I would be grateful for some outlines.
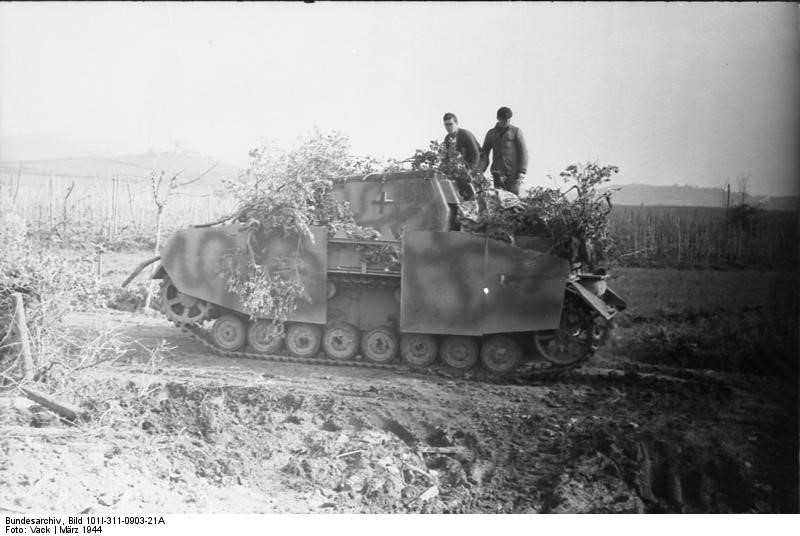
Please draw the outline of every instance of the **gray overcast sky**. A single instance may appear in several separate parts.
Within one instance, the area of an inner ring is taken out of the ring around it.
[[[749,173],[752,193],[797,193],[800,116],[800,45],[796,4],[431,4],[4,4],[0,5],[0,114],[1,158],[46,158],[79,152],[130,153],[179,145],[245,166],[249,149],[266,137],[286,144],[315,125],[349,134],[357,153],[404,157],[442,135],[441,114],[452,110],[481,141],[499,106],[510,105],[528,140],[531,161],[528,184],[541,183],[573,161],[596,160],[621,166],[620,182],[717,185]]]

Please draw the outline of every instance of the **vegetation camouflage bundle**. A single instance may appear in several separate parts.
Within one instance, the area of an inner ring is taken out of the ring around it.
[[[309,299],[300,280],[302,261],[299,254],[301,240],[314,240],[311,230],[312,226],[326,226],[331,236],[342,236],[367,241],[382,238],[375,229],[358,225],[348,205],[337,200],[333,194],[333,186],[338,178],[375,172],[377,163],[374,159],[352,157],[348,139],[336,132],[326,134],[315,130],[288,153],[267,145],[251,151],[251,165],[241,180],[227,182],[228,189],[238,201],[236,211],[220,221],[237,220],[245,224],[241,231],[247,233],[246,252],[233,252],[224,258],[220,268],[229,291],[236,295],[242,305],[253,317],[270,318],[279,328],[301,301]],[[593,269],[608,249],[607,221],[611,206],[610,192],[598,193],[597,187],[617,171],[617,167],[592,164],[570,166],[560,175],[569,187],[565,192],[552,188],[533,188],[522,200],[513,194],[492,188],[490,182],[469,171],[460,156],[446,155],[441,144],[433,140],[427,150],[418,150],[410,160],[413,169],[435,169],[460,184],[466,182],[478,190],[477,200],[463,203],[461,211],[462,230],[512,242],[517,235],[545,236],[552,241],[554,253]],[[257,237],[272,234],[298,237],[297,253],[263,261],[263,252],[256,251]],[[379,244],[374,246],[362,243],[357,246],[364,264],[399,265],[399,252],[396,247]]]
[[[298,254],[272,259],[268,265],[259,263],[260,256],[254,249],[255,238],[260,233],[279,233],[283,236],[296,236],[298,240],[314,240],[311,226],[326,226],[330,234],[365,240],[380,239],[380,233],[374,229],[356,224],[349,206],[333,197],[334,181],[348,176],[363,175],[376,171],[375,159],[352,157],[347,137],[336,132],[325,134],[315,130],[311,135],[302,138],[296,148],[287,153],[273,147],[266,146],[251,151],[251,164],[242,181],[228,183],[228,187],[238,202],[237,211],[223,220],[237,220],[246,224],[242,231],[247,233],[247,265],[241,266],[234,263],[234,253],[226,258],[221,269],[227,283],[227,288],[239,298],[243,306],[253,316],[271,318],[279,328],[299,302],[308,298],[299,276],[302,262]],[[365,262],[397,262],[399,251],[382,246],[362,246]]]
[[[582,165],[571,165],[559,174],[567,188],[563,193],[558,189],[537,187],[530,189],[522,200],[526,207],[522,216],[526,231],[531,231],[534,235],[543,229],[553,244],[553,252],[568,259],[573,263],[580,263],[590,270],[596,269],[599,263],[608,259],[612,244],[608,230],[611,211],[613,190],[601,191],[597,188],[608,181],[620,170],[614,165],[601,166],[595,163],[587,163]]]
[[[570,165],[560,175],[568,189],[537,187],[529,189],[525,196],[520,198],[509,192],[485,186],[478,191],[477,200],[461,203],[459,218],[464,231],[483,234],[496,239],[513,242],[517,236],[534,236],[545,237],[552,243],[551,252],[593,271],[609,256],[612,243],[608,230],[612,206],[611,199],[613,191],[600,192],[598,186],[609,181],[611,176],[619,171],[617,167],[588,163],[583,165]]]

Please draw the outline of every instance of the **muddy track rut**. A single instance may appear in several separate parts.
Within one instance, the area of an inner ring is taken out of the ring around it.
[[[117,511],[150,508],[174,512],[788,512],[797,510],[795,451],[796,427],[777,380],[678,374],[655,366],[638,370],[590,366],[556,380],[531,384],[489,383],[464,378],[395,373],[377,370],[271,363],[213,356],[162,320],[88,314],[69,321],[77,329],[118,324],[148,347],[164,340],[174,348],[155,371],[146,364],[144,351],[128,362],[94,370],[80,401],[101,422],[115,422],[114,433],[89,422],[84,437],[71,431],[29,437],[9,435],[0,441],[7,456],[0,466],[0,503],[25,511],[47,509],[55,502],[64,510]],[[39,418],[39,428],[61,430],[59,423],[45,421],[37,407],[13,402],[0,425],[17,428]],[[70,498],[55,495],[66,478],[78,479]],[[113,403],[98,393],[116,392]]]

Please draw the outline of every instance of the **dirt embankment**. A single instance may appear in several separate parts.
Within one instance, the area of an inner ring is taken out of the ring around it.
[[[555,381],[531,385],[494,384],[378,372],[219,359],[206,354],[154,322],[149,333],[184,344],[154,372],[135,362],[97,370],[76,396],[92,415],[92,421],[73,429],[58,423],[45,411],[19,399],[3,397],[0,469],[0,508],[23,511],[304,512],[791,512],[797,507],[794,415],[775,380],[717,379],[698,375],[687,378],[615,373],[591,368]]]

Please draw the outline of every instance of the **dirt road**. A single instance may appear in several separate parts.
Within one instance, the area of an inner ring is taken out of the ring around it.
[[[285,364],[215,357],[162,320],[124,314],[80,314],[68,320],[73,329],[99,329],[117,325],[149,349],[163,341],[171,348],[162,362],[152,362],[141,346],[128,360],[92,370],[74,400],[89,411],[92,420],[78,427],[65,427],[43,410],[20,398],[1,397],[0,426],[0,509],[24,511],[307,512],[788,512],[797,510],[795,445],[797,440],[794,410],[786,402],[786,386],[778,380],[640,367],[618,363],[607,354],[575,374],[536,384],[492,383],[363,369]]]

